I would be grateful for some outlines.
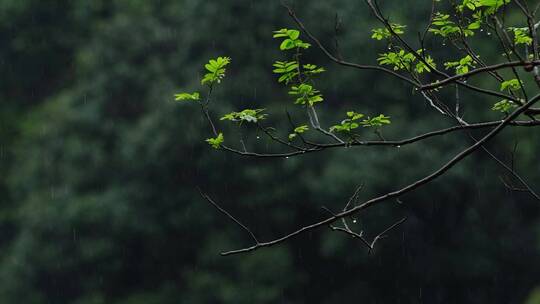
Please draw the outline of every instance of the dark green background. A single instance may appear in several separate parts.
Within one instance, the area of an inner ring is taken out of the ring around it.
[[[232,56],[228,75],[216,94],[213,110],[216,116],[235,109],[265,107],[273,114],[268,123],[287,131],[286,109],[298,123],[306,120],[305,113],[296,107],[271,72],[272,61],[284,59],[270,33],[278,28],[294,26],[279,1],[114,0],[72,1],[1,0],[0,9],[0,303],[152,304],[189,303],[522,303],[539,303],[532,290],[540,284],[540,204],[525,193],[509,192],[498,179],[506,173],[485,154],[476,153],[435,182],[404,197],[402,206],[391,200],[357,216],[357,229],[371,236],[405,215],[409,221],[382,241],[371,256],[358,241],[322,228],[278,246],[239,256],[220,257],[218,252],[251,245],[250,237],[203,200],[196,190],[197,185],[246,224],[263,240],[270,240],[328,215],[321,207],[339,211],[359,183],[366,184],[360,198],[366,199],[404,185],[432,171],[471,142],[465,134],[453,134],[398,149],[379,147],[341,149],[289,159],[249,159],[212,150],[203,140],[211,135],[196,105],[174,103],[173,93],[197,90],[203,64],[211,57]],[[393,123],[383,131],[387,138],[400,139],[453,123],[438,114],[407,86],[385,75],[348,69],[331,64],[317,49],[310,49],[305,57],[328,70],[317,83],[327,99],[318,111],[326,127],[343,118],[345,110],[391,115]],[[348,60],[373,64],[386,45],[370,39],[370,29],[377,25],[361,1],[335,0],[331,1],[298,1],[295,6],[302,19],[326,44],[331,46],[336,12],[343,22],[339,37],[342,53]],[[515,156],[516,168],[538,191],[540,176],[538,166],[539,136],[531,129],[509,129],[487,147],[508,162],[515,143],[519,143]],[[424,27],[430,9],[425,1],[387,2],[385,9],[396,21],[407,24],[411,40]],[[466,120],[479,121],[501,118],[489,109],[496,100],[462,92]],[[241,132],[249,147],[258,151],[272,150],[272,143],[247,129],[222,127],[228,144],[238,145]],[[481,35],[476,46],[486,60],[501,60],[487,36]],[[429,45],[440,62],[456,58],[457,54],[437,40]],[[493,82],[480,78],[475,82],[488,86]]]

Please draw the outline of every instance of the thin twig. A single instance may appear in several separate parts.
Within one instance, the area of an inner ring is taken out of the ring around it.
[[[224,214],[247,232],[255,242],[257,244],[259,244],[259,242],[255,236],[249,228],[248,228],[233,216],[231,214],[221,207],[216,203],[206,194],[201,191],[201,189],[198,189],[201,196],[222,213]]]
[[[374,237],[371,242],[367,241],[365,237],[363,236],[363,232],[359,233],[357,233],[347,228],[337,227],[330,225],[331,230],[336,231],[343,232],[352,236],[352,237],[360,239],[364,245],[368,246],[368,253],[372,253],[370,252],[374,249],[376,242],[385,237],[385,234],[394,229],[406,221],[408,219],[405,217],[400,220],[396,222]]]

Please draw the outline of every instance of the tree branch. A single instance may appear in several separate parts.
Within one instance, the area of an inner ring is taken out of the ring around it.
[[[497,135],[514,119],[534,104],[540,99],[540,95],[537,95],[522,106],[518,108],[495,128],[482,138],[472,145],[456,155],[449,161],[441,167],[432,173],[398,190],[379,196],[367,201],[362,204],[348,210],[332,216],[323,220],[301,228],[284,236],[271,241],[258,243],[253,246],[220,253],[224,256],[249,252],[265,247],[274,246],[299,235],[317,228],[328,225],[337,220],[371,207],[389,199],[397,198],[433,181],[442,175],[461,161],[481,147],[485,143]]]

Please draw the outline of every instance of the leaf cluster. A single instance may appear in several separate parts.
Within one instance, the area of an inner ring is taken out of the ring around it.
[[[296,101],[295,99],[295,104],[307,105],[312,106],[317,103],[323,101],[323,98],[319,90],[315,89],[312,85],[304,83],[299,84],[301,85],[296,86],[292,86],[288,94],[291,95],[297,96]]]
[[[519,90],[523,86],[523,82],[517,79],[511,79],[501,83],[500,87],[500,91],[504,91],[506,90],[511,91],[515,91]]]
[[[280,45],[280,50],[287,50],[295,48],[299,48],[306,49],[312,45],[299,39],[300,32],[297,30],[283,28],[274,32],[273,38],[285,38]]]
[[[205,69],[209,72],[206,73],[201,81],[201,84],[206,84],[211,85],[215,83],[220,83],[223,78],[224,78],[226,70],[225,67],[230,63],[231,59],[228,57],[217,57],[216,59],[212,59],[205,65]]]
[[[504,113],[509,113],[509,111],[513,108],[517,107],[517,105],[511,101],[504,99],[494,104],[492,108],[493,111],[498,111]]]
[[[353,111],[346,112],[347,118],[342,120],[340,124],[332,126],[330,129],[331,132],[344,132],[349,133],[353,130],[361,126],[366,127],[380,127],[391,123],[390,117],[382,114],[372,118],[368,117],[362,120],[361,119],[366,115]]]
[[[302,126],[295,127],[292,133],[291,132],[288,136],[289,141],[292,141],[295,137],[296,139],[297,135],[301,134],[309,130],[309,127],[306,125],[300,125]]]
[[[425,62],[421,61],[416,62],[417,58],[413,53],[407,52],[400,50],[396,52],[389,52],[380,54],[378,59],[379,64],[384,65],[389,65],[393,66],[393,71],[402,70],[413,71],[420,74],[426,71],[429,72],[436,67],[436,64],[431,56],[427,55],[423,58]],[[420,54],[422,53],[421,49],[416,52]]]
[[[200,99],[200,97],[198,92],[193,93],[181,93],[175,94],[175,100],[178,101],[198,100]]]
[[[220,132],[216,137],[212,138],[207,138],[205,141],[209,144],[215,149],[219,149],[224,141],[224,137],[222,133]]]
[[[377,29],[372,29],[372,34],[371,38],[375,39],[381,41],[379,40],[387,39],[392,37],[392,35],[391,31],[387,28],[375,28]],[[404,34],[404,30],[407,26],[395,23],[391,23],[390,26],[392,30],[395,34],[400,35]]]
[[[464,74],[468,72],[470,68],[474,68],[476,66],[474,61],[472,57],[470,55],[466,55],[466,56],[462,58],[458,61],[446,62],[444,64],[445,68],[448,69],[454,68],[456,72],[456,74]]]
[[[522,44],[527,45],[531,45],[533,40],[530,36],[528,32],[528,28],[522,28],[510,27],[508,30],[513,32],[514,36],[514,44],[517,45]]]
[[[266,114],[260,114],[266,109],[246,109],[239,112],[233,112],[226,114],[222,117],[221,116],[220,120],[227,120],[237,122],[249,122],[256,123],[260,120],[264,119],[268,115]]]

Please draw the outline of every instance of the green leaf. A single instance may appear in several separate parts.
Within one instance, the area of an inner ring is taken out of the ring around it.
[[[299,38],[300,32],[297,30],[287,30],[287,34],[288,36],[291,40],[295,40]]]
[[[276,31],[273,31],[274,35],[273,34],[273,38],[288,37],[287,31],[288,30],[284,28]]]
[[[290,91],[287,94],[292,95],[298,96],[294,104],[311,105],[323,101],[323,98],[319,91],[315,89],[310,85],[303,83],[297,86],[292,86]]]
[[[184,93],[184,92],[182,93],[174,94],[176,102],[177,101],[195,100],[199,100],[200,96],[198,92],[191,93]]]
[[[396,52],[391,52],[380,54],[380,57],[377,59],[380,65],[394,65],[393,69],[397,71],[398,70],[410,70],[412,64],[417,58],[411,53],[407,53],[403,50]]]
[[[472,30],[479,29],[481,26],[481,21],[477,21],[479,20],[476,21],[471,23],[466,27],[470,30]]]
[[[297,127],[294,129],[294,132],[299,134],[303,133],[308,130],[309,130],[309,127],[306,125],[302,125]]]
[[[321,67],[317,67],[316,65],[312,64],[304,64],[303,67],[305,70],[305,72],[303,73],[310,75],[318,74],[326,71],[325,70],[325,69]]]
[[[300,31],[296,30],[284,28],[274,32],[273,38],[286,38],[281,42],[280,47],[282,51],[291,49],[296,48],[302,48],[306,49],[310,47],[310,44],[302,41],[303,40],[298,39],[300,35]]]
[[[293,130],[293,133],[290,133],[288,136],[288,140],[291,141],[295,138],[296,138],[298,134],[301,134],[309,130],[309,127],[306,125],[302,125],[297,127]]]
[[[201,81],[201,84],[205,84],[212,85],[215,83],[220,83],[225,76],[225,71],[226,71],[225,67],[230,63],[231,59],[228,57],[217,57],[216,59],[212,59],[205,65],[205,69],[210,73],[206,73]]]
[[[216,72],[217,68],[215,65],[208,63],[204,65],[206,66],[205,67],[208,71],[213,73]]]
[[[286,50],[291,49],[295,47],[295,42],[293,40],[289,39],[285,39],[280,45],[280,50]]]
[[[371,38],[378,40],[386,39],[391,37],[393,35],[392,34],[388,28],[378,28],[376,29],[372,29],[372,34]],[[398,35],[404,34],[404,29],[407,26],[399,24],[393,23],[390,26],[394,33]]]
[[[498,111],[503,113],[507,113],[511,110],[510,109],[517,107],[518,106],[511,101],[504,99],[494,104],[492,108],[493,111]]]
[[[356,111],[349,111],[346,113],[350,120],[352,121],[357,120],[365,116],[363,115],[365,114],[354,112]]]
[[[450,15],[437,12],[434,17],[429,31],[435,35],[439,35],[443,37],[455,36],[461,34],[465,36],[471,36],[475,33],[471,30],[478,26],[474,23],[471,28],[467,27],[468,28],[463,29],[450,19]]]
[[[366,121],[370,121],[373,120],[373,124],[378,123],[382,124],[386,123],[390,123],[389,118],[381,114],[380,116],[372,119],[366,119],[360,122],[354,122],[364,117],[364,114],[353,111],[347,111],[346,114],[348,118],[341,121],[341,124],[335,125],[330,128],[330,132],[342,132],[349,133],[353,130],[357,128],[362,124],[362,125],[366,126]]]
[[[523,82],[521,82],[517,79],[510,79],[512,80],[505,81],[501,83],[500,90],[501,91],[507,90],[512,91],[516,91],[520,89],[523,84]]]
[[[282,82],[284,81],[287,83],[291,81],[292,79],[298,75],[298,64],[296,61],[292,61],[288,62],[288,61],[283,62],[279,61],[277,61],[272,65],[276,68],[272,71],[277,74],[283,74],[279,77],[278,82]]]
[[[217,137],[213,138],[209,138],[205,140],[208,144],[209,144],[215,149],[219,149],[224,141],[224,137],[222,133],[220,132]]]
[[[245,109],[239,112],[232,112],[224,115],[224,116],[219,119],[222,120],[227,120],[237,122],[248,122],[257,123],[258,121],[266,118],[267,114],[260,114],[266,109]]]
[[[364,127],[378,127],[389,124],[391,123],[390,118],[389,116],[386,116],[382,114],[379,114],[381,115],[371,118],[364,119],[361,123]]]
[[[460,61],[448,62],[444,63],[444,65],[446,69],[455,68],[456,72],[456,74],[464,74],[468,72],[470,68],[474,68],[475,64],[472,57],[468,55],[458,60]]]
[[[512,28],[512,27],[508,29],[512,31],[513,31],[514,37],[514,42],[516,45],[523,44],[527,45],[531,45],[533,41],[532,37],[530,37],[528,28]]]

